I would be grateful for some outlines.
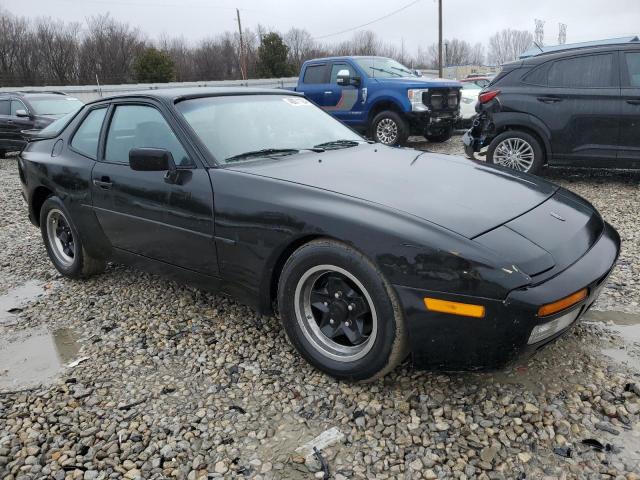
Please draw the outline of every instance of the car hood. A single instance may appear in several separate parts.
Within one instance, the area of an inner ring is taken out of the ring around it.
[[[366,145],[321,153],[304,153],[271,161],[267,160],[227,166],[227,168],[309,186],[364,200],[420,218],[469,238],[477,236],[509,221],[536,207],[552,196],[558,187],[538,178],[468,160],[461,157],[388,147],[377,144]]]
[[[461,88],[462,86],[459,82],[445,79],[435,78],[411,77],[399,77],[395,78],[378,78],[374,79],[378,84],[398,87],[415,88]]]

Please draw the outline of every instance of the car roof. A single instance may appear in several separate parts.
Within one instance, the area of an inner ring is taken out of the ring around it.
[[[522,59],[555,53],[571,51],[576,50],[587,51],[592,48],[605,47],[611,49],[616,49],[622,46],[636,47],[640,45],[640,37],[636,36],[630,36],[628,37],[622,37],[584,42],[576,43],[545,46],[539,46],[536,44],[521,54],[518,58]]]
[[[342,61],[350,59],[389,59],[389,57],[371,55],[369,56],[345,55],[347,56],[318,57],[320,58],[311,59],[306,61],[305,64],[310,63],[319,62],[338,61]]]
[[[0,98],[7,97],[16,97],[22,99],[61,99],[70,98],[66,94],[62,93],[44,92],[40,93],[19,91],[10,91],[8,92],[0,92]]]
[[[182,100],[197,98],[220,96],[255,95],[294,95],[299,96],[303,94],[290,90],[284,89],[276,89],[240,87],[191,87],[187,88],[173,87],[122,93],[99,99],[89,103],[90,104],[123,98],[147,98],[159,100],[170,103],[175,103]]]

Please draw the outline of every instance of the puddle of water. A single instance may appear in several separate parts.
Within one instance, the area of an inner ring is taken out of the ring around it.
[[[37,386],[52,380],[59,372],[63,366],[73,359],[79,351],[80,346],[77,342],[77,337],[71,329],[61,329],[51,332],[45,329],[30,329],[6,335],[0,339],[0,390],[15,390]]]
[[[625,344],[618,347],[600,349],[603,353],[617,362],[623,364],[632,369],[640,372],[640,314],[635,314],[611,311],[603,311],[591,310],[584,315],[583,321],[588,322],[592,322],[603,323],[611,330],[619,334],[624,340]]]
[[[26,304],[47,293],[52,285],[33,280],[29,280],[24,284],[10,290],[3,295],[0,295],[0,325],[15,325],[18,320],[18,315]]]

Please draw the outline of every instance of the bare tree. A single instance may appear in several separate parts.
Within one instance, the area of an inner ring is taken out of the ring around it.
[[[44,83],[55,85],[64,85],[76,83],[79,69],[78,58],[80,25],[76,23],[66,23],[49,19],[40,19],[35,26],[35,40],[38,46],[39,56],[39,65],[42,70],[41,77]]]
[[[489,40],[489,62],[498,65],[515,60],[526,50],[533,44],[533,36],[529,31],[519,30],[505,29],[493,35]]]
[[[474,65],[484,65],[486,60],[485,49],[483,43],[477,42],[473,47],[471,51],[470,58],[470,63]]]
[[[297,28],[291,28],[284,36],[284,40],[289,49],[290,62],[296,70],[299,70],[305,60],[309,59],[311,54],[315,48],[315,42],[312,38],[310,33],[306,30]]]
[[[94,83],[96,74],[102,83],[126,83],[133,80],[133,65],[137,55],[145,48],[145,43],[140,32],[126,24],[115,21],[108,14],[90,18],[87,22],[87,31],[80,48],[80,80],[84,83]]]

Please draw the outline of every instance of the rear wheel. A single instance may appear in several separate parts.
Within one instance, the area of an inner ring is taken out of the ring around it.
[[[534,137],[528,133],[522,131],[510,130],[502,133],[493,139],[487,150],[487,162],[511,168],[515,170],[534,174],[538,172],[544,163],[544,153],[539,141]]]
[[[102,272],[105,267],[105,262],[90,256],[86,251],[80,239],[76,229],[62,201],[57,196],[51,196],[43,203],[40,213],[40,224],[42,236],[50,259],[56,268],[62,275],[72,278],[84,278]]]
[[[404,330],[404,318],[394,291],[378,269],[365,257],[350,246],[331,240],[317,240],[303,246],[293,253],[283,268],[278,289],[278,305],[284,327],[290,341],[306,360],[320,370],[338,379],[359,380],[373,380],[392,370],[406,355],[406,340]]]
[[[404,145],[409,137],[409,127],[406,122],[398,113],[389,110],[381,112],[375,116],[372,122],[371,129],[373,138],[376,142],[391,146]]]

